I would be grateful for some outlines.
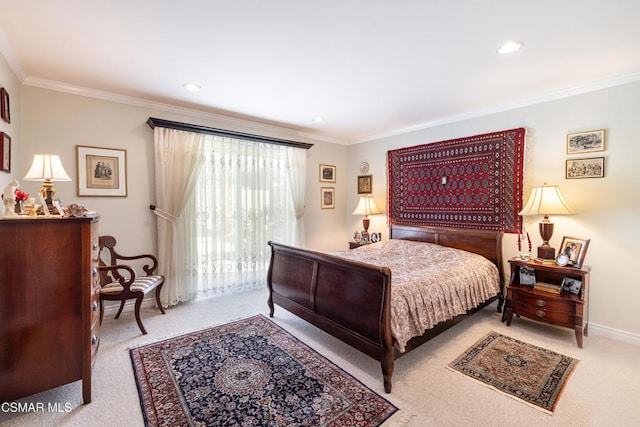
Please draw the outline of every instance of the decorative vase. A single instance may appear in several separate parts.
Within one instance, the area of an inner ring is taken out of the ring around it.
[[[25,213],[24,209],[24,205],[23,201],[16,201],[14,210],[16,214],[21,214]]]

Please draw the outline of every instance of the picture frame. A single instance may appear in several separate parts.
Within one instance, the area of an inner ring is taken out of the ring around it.
[[[606,130],[604,129],[572,133],[567,134],[566,143],[566,154],[580,154],[594,152],[605,151]]]
[[[371,194],[372,192],[372,175],[361,175],[363,176],[358,176],[357,181],[357,194]]]
[[[335,187],[321,187],[321,209],[335,209]]]
[[[520,285],[529,286],[533,286],[536,282],[535,269],[524,266],[519,266],[519,281]]]
[[[43,195],[39,192],[37,195],[38,199],[39,202],[43,212],[43,214],[45,217],[49,217],[51,216],[51,212],[49,211],[48,206]]]
[[[581,268],[585,258],[590,241],[590,239],[584,239],[573,237],[564,236],[559,251],[567,254],[569,261],[567,265],[576,268]]]
[[[77,161],[77,183],[78,196],[90,196],[127,197],[127,173],[126,150],[120,149],[76,145]]]
[[[64,211],[61,203],[58,198],[58,200],[54,200],[52,201],[52,205],[55,211],[57,211],[57,213],[56,215],[62,216],[64,213]]]
[[[581,289],[582,285],[582,280],[568,276],[564,276],[561,286],[562,291],[577,295],[580,294]]]
[[[0,132],[0,154],[1,152],[0,161],[0,171],[8,173],[12,172],[11,171],[11,137],[4,132]]]
[[[571,179],[598,178],[603,178],[605,171],[605,164],[604,157],[597,157],[595,158],[587,158],[567,159],[565,169],[565,179]]]
[[[319,181],[321,182],[336,183],[336,166],[332,165],[320,164],[319,167]]]
[[[0,116],[6,123],[11,123],[10,104],[10,99],[9,94],[3,86],[0,90]]]
[[[360,232],[359,231],[355,231],[353,237],[353,241],[360,244],[362,236]]]

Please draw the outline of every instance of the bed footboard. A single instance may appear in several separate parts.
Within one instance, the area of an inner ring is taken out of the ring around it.
[[[391,274],[390,269],[343,259],[321,253],[270,242],[271,250],[271,259],[267,280],[269,292],[268,304],[271,318],[274,314],[274,303],[311,323],[328,333],[381,362],[385,391],[391,393],[391,379],[394,367],[394,351],[390,323],[390,296]]]

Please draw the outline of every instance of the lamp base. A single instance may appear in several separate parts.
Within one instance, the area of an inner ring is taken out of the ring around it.
[[[555,260],[556,256],[555,255],[555,248],[552,247],[548,245],[542,245],[544,246],[539,246],[537,249],[537,255],[539,259],[548,260]]]

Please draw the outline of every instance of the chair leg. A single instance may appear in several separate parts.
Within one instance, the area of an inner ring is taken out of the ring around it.
[[[147,332],[142,323],[140,316],[140,310],[142,302],[144,295],[141,291],[140,294],[137,298],[136,296],[135,309],[135,315],[137,323],[140,329],[143,334],[147,334]]]
[[[121,300],[121,304],[119,309],[117,313],[114,318],[114,319],[118,319],[122,312],[124,307],[125,303],[126,300]]]
[[[160,292],[162,288],[162,285],[161,285],[157,287],[155,292],[156,294],[156,300],[157,306],[160,310],[162,314],[166,314],[161,302],[160,297]]]

